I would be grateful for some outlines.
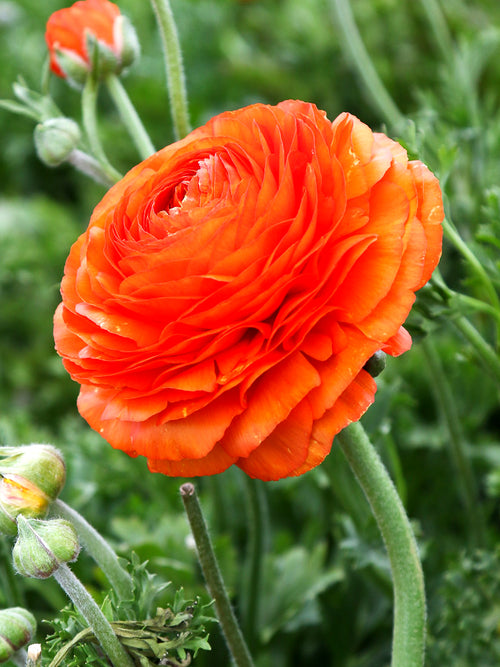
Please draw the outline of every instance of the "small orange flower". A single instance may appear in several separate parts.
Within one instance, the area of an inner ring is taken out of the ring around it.
[[[440,257],[443,211],[439,182],[420,161],[409,161],[403,147],[344,112],[333,123],[312,104],[288,100],[275,107],[259,104],[219,115],[200,128],[137,165],[110,190],[94,211],[88,228],[71,249],[62,283],[62,301],[55,314],[55,344],[71,377],[81,384],[78,406],[83,417],[114,447],[148,458],[151,470],[174,476],[217,474],[235,463],[251,476],[268,481],[303,473],[320,463],[331,449],[333,436],[352,421],[358,420],[375,398],[376,383],[362,367],[378,349],[396,356],[411,347],[410,335],[402,328],[419,288],[427,282]]]
[[[70,7],[59,10],[52,14],[47,22],[46,39],[50,55],[50,67],[55,74],[77,84],[83,84],[88,73],[94,65],[94,56],[91,50],[96,46],[98,53],[98,74],[105,74],[111,72],[118,73],[132,62],[137,54],[138,48],[136,36],[129,22],[122,16],[118,7],[108,0],[80,0]]]

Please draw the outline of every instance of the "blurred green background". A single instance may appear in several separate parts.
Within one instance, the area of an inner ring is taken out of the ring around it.
[[[145,462],[114,451],[77,416],[77,386],[68,378],[52,346],[52,316],[59,299],[59,284],[68,250],[85,225],[105,190],[66,166],[50,169],[41,164],[34,151],[31,120],[0,110],[0,444],[50,442],[63,449],[69,470],[63,499],[81,511],[125,556],[133,550],[162,578],[208,601],[194,555],[186,540],[188,530],[178,494],[179,481],[148,473]],[[363,420],[398,486],[420,542],[429,598],[429,665],[484,666],[500,665],[500,421],[498,381],[488,373],[455,326],[457,310],[423,290],[410,324],[416,343],[404,357],[390,361],[379,381],[378,398]],[[500,229],[500,4],[495,0],[470,3],[459,0],[353,0],[351,9],[377,72],[400,110],[413,122],[400,139],[441,177],[448,215],[486,273],[498,296]],[[260,485],[269,512],[264,583],[254,651],[259,666],[331,665],[337,667],[377,667],[389,664],[392,596],[387,559],[367,505],[339,451],[335,447],[322,466],[301,478]],[[398,138],[353,67],[331,0],[171,0],[183,48],[192,123],[195,127],[219,112],[258,101],[273,103],[293,97],[316,103],[331,119],[346,109],[376,129]],[[43,32],[48,16],[66,4],[55,0],[0,1],[0,98],[12,99],[12,83],[21,74],[30,88],[39,89],[46,52]],[[247,506],[238,469],[197,482],[235,607],[244,615]],[[124,0],[118,4],[137,29],[143,53],[123,81],[157,148],[173,140],[160,44],[149,2]],[[495,350],[500,309],[478,307],[489,299],[477,273],[453,243],[445,242],[441,271],[448,285],[469,298],[464,312]],[[1,606],[26,605],[41,619],[52,619],[65,601],[52,582],[25,582],[10,575],[8,543],[0,543]],[[102,138],[119,170],[126,171],[138,159],[104,90],[100,98]],[[453,398],[455,435],[436,397],[436,377],[419,337],[427,330]],[[467,510],[462,491],[463,477],[455,467],[448,443],[459,437],[473,471],[474,507]],[[49,90],[64,114],[80,120],[79,94],[54,76]],[[103,579],[83,554],[74,568],[99,597]],[[217,630],[213,630],[213,650],[195,658],[200,665],[226,664],[226,654]],[[40,625],[40,637],[50,626]]]

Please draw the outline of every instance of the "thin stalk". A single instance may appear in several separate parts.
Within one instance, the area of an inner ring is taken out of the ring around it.
[[[440,6],[437,0],[421,0],[428,21],[436,42],[441,52],[445,62],[450,62],[454,49],[453,41],[449,32],[447,24]]]
[[[91,178],[98,183],[110,188],[119,179],[113,178],[104,170],[99,162],[85,152],[78,149],[74,149],[67,158],[67,162],[71,164],[75,168],[82,173]]]
[[[121,179],[121,174],[111,165],[106,156],[100,140],[97,124],[97,116],[96,112],[98,84],[92,75],[88,75],[82,94],[82,120],[92,153],[100,165],[102,172],[111,180],[115,182]]]
[[[424,663],[424,654],[426,627],[426,607],[423,575],[417,545],[409,521],[395,487],[379,457],[360,423],[353,423],[342,431],[336,438],[342,449],[369,502],[386,546],[391,567],[394,591],[394,620],[392,654],[392,667],[422,667]]]
[[[71,522],[77,533],[80,542],[87,551],[101,568],[113,588],[121,600],[133,600],[133,589],[131,577],[121,565],[115,552],[97,531],[75,510],[59,499],[51,505],[51,514],[61,517]]]
[[[206,524],[194,486],[190,482],[180,486],[180,491],[193,536],[197,547],[198,557],[205,579],[209,593],[214,600],[216,612],[230,653],[234,662],[237,667],[253,667],[253,662],[230,602],[208,532]]]
[[[456,302],[456,306],[459,311],[461,311],[461,304],[466,308],[492,316],[500,325],[500,310],[495,309],[493,306],[480,300],[461,293],[455,292],[450,290],[450,294]]]
[[[395,441],[390,432],[385,432],[382,437],[385,450],[397,491],[404,506],[407,499],[407,486],[402,467],[401,461]]]
[[[150,0],[156,16],[161,36],[164,55],[168,89],[175,134],[177,139],[183,138],[191,131],[190,127],[185,79],[180,43],[176,26],[169,0]]]
[[[133,661],[116,636],[110,624],[94,600],[66,564],[62,564],[54,573],[53,576],[89,624],[104,651],[114,667],[134,667]]]
[[[266,512],[264,490],[261,482],[244,475],[247,502],[248,524],[247,558],[245,564],[243,605],[243,629],[250,649],[254,649],[256,642],[256,622],[259,618],[260,603],[262,588],[262,572],[267,530]]]
[[[455,401],[440,360],[435,348],[427,336],[422,340],[421,345],[427,364],[432,386],[440,412],[449,434],[448,442],[450,455],[458,476],[458,483],[463,502],[468,518],[470,533],[474,538],[475,546],[479,546],[483,541],[484,535],[484,521],[477,502],[477,490],[473,473],[460,425],[460,419]]]
[[[481,263],[456,230],[451,222],[446,217],[443,223],[444,234],[448,239],[462,255],[467,262],[469,266],[483,286],[489,301],[493,307],[500,311],[500,300],[496,291],[486,271]]]
[[[139,116],[128,95],[119,78],[116,75],[112,74],[107,77],[105,81],[109,92],[124,124],[140,155],[141,159],[145,159],[155,152],[155,149],[148,134],[145,129]]]
[[[481,335],[466,317],[454,317],[450,320],[471,345],[476,353],[485,371],[500,385],[500,359],[493,348]]]
[[[353,16],[349,0],[332,0],[332,6],[339,29],[344,49],[354,66],[370,98],[390,127],[400,131],[407,125],[407,121],[395,103],[382,82],[377,72],[362,40]]]

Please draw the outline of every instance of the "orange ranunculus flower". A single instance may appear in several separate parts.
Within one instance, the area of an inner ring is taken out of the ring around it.
[[[46,29],[46,40],[50,55],[50,66],[54,73],[78,85],[83,84],[88,73],[94,65],[94,57],[91,51],[95,46],[98,52],[97,67],[99,76],[110,72],[118,73],[125,67],[131,64],[138,52],[138,45],[135,31],[116,5],[108,0],[80,0],[70,7],[56,11],[49,18]]]
[[[410,336],[402,327],[414,301],[414,292],[427,282],[440,257],[443,211],[439,182],[420,161],[409,161],[403,147],[344,112],[332,123],[313,104],[288,100],[274,107],[258,104],[223,114],[136,166],[108,192],[93,213],[88,229],[71,248],[62,283],[62,301],[55,314],[55,344],[71,377],[81,384],[78,411],[113,447],[148,458],[151,470],[174,476],[192,476],[218,473],[235,464],[251,476],[268,481],[303,473],[320,463],[330,451],[334,435],[351,422],[359,419],[374,399],[376,384],[362,367],[379,348],[397,356],[411,346]]]

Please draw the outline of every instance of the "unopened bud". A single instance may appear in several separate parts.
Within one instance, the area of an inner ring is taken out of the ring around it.
[[[366,363],[364,367],[364,370],[369,373],[372,377],[376,377],[382,373],[386,366],[386,353],[381,350],[375,352]]]
[[[80,130],[78,124],[74,121],[68,118],[61,117],[47,120],[37,125],[34,131],[34,139],[36,151],[38,156],[43,163],[52,167],[58,166],[67,160],[69,156],[79,143],[81,136]]]
[[[0,610],[0,663],[6,662],[15,653],[24,646],[30,642],[36,630],[36,622],[34,617],[31,613],[24,609],[19,607],[14,607],[8,609]]]
[[[121,69],[129,67],[140,55],[140,46],[136,31],[129,19],[125,16],[121,15],[115,20],[113,27],[114,40],[120,57],[120,61]]]
[[[64,486],[65,478],[65,464],[59,451],[50,445],[33,444],[19,447],[0,447],[0,534],[15,535],[17,531],[16,518],[21,514],[28,517],[44,517],[51,502],[55,500]]]
[[[77,559],[80,549],[76,532],[71,523],[62,519],[41,520],[35,519],[27,519],[20,515],[17,520],[18,526],[18,536],[12,552],[14,565],[18,573],[27,577],[44,579],[50,577],[63,563],[72,562]]]
[[[89,71],[89,66],[86,60],[82,58],[79,54],[69,49],[59,48],[55,48],[54,52],[57,59],[57,64],[64,78],[75,88],[81,88],[85,84]]]

